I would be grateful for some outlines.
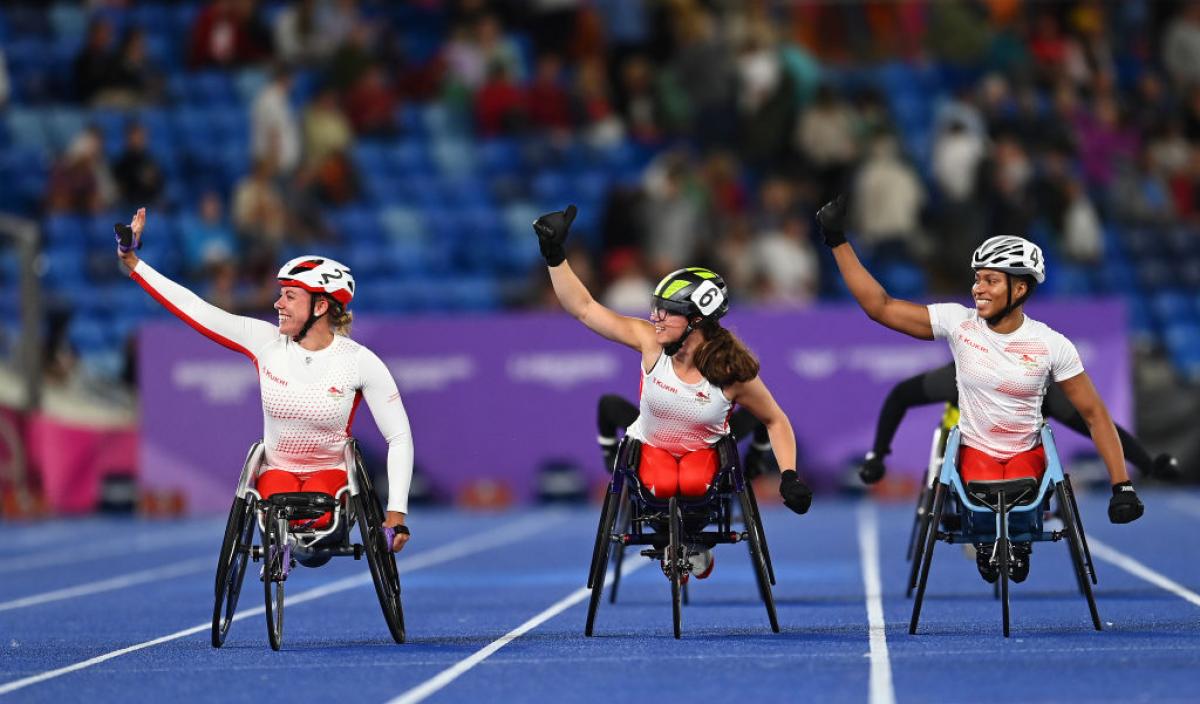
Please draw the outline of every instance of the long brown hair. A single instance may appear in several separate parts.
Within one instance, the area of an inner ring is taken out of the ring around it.
[[[705,340],[694,354],[695,364],[706,380],[720,388],[725,388],[733,384],[748,381],[756,377],[760,370],[760,363],[751,351],[730,331],[714,321],[704,321],[699,328],[705,334]]]

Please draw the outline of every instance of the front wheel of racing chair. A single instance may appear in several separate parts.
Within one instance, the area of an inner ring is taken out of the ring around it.
[[[347,468],[354,467],[349,476],[351,487],[351,500],[378,599],[391,635],[397,644],[404,644],[406,635],[399,578],[394,555],[391,550],[389,531],[383,529],[385,515],[361,457],[357,441],[351,440],[346,451]]]
[[[906,598],[911,598],[916,584],[918,568],[921,561],[921,551],[932,511],[935,487],[944,458],[947,441],[950,433],[957,423],[959,412],[958,407],[951,403],[946,403],[941,421],[933,434],[929,460],[923,482],[918,497],[906,555],[906,559],[911,563],[906,590]]]
[[[263,456],[263,445],[259,441],[251,447],[242,471],[238,491],[230,511],[218,560],[216,575],[211,637],[212,646],[217,649],[222,646],[227,636],[234,617],[249,558],[254,548],[253,542],[256,520],[257,499],[254,493],[246,489]]]
[[[276,651],[280,650],[282,646],[285,580],[291,567],[291,557],[287,539],[287,520],[278,509],[283,507],[282,503],[276,499],[282,495],[276,494],[269,499],[262,546],[263,564],[262,578],[264,589],[265,616],[269,642],[272,649]]]
[[[1096,579],[1068,476],[1063,471],[1050,427],[1044,425],[1040,432],[1047,459],[1047,467],[1041,481],[1029,477],[1003,480],[962,482],[957,470],[960,439],[957,427],[951,432],[935,490],[931,514],[918,546],[920,562],[909,634],[916,634],[930,570],[933,550],[938,541],[975,544],[993,542],[992,554],[998,569],[998,591],[1002,606],[1003,631],[1006,638],[1010,635],[1009,581],[1012,576],[1014,543],[1030,543],[1066,539],[1076,580],[1088,604],[1093,626],[1097,631],[1102,628],[1091,587]],[[1052,486],[1064,524],[1061,531],[1043,531],[1042,515],[1048,492]],[[939,531],[949,497],[956,498],[960,520],[957,530]]]

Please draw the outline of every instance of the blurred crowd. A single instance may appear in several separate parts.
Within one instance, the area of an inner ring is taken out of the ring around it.
[[[145,126],[130,119],[119,151],[105,144],[103,131],[88,126],[55,161],[46,185],[43,213],[93,213],[144,206],[183,214],[184,261],[213,300],[236,310],[263,310],[272,290],[262,286],[284,246],[344,243],[356,235],[331,226],[323,215],[365,197],[354,145],[404,135],[404,107],[438,103],[468,124],[474,141],[533,137],[555,143],[632,144],[647,158],[643,169],[607,188],[593,238],[577,238],[571,261],[597,294],[617,309],[640,314],[656,278],[680,265],[708,265],[724,273],[738,300],[799,307],[838,291],[823,248],[814,247],[812,215],[822,202],[843,190],[852,196],[853,240],[873,266],[907,265],[920,272],[918,294],[963,294],[970,251],[988,235],[1041,232],[1065,260],[1094,265],[1105,257],[1105,223],[1200,227],[1200,2],[975,0],[960,2],[905,0],[830,2],[798,0],[410,0],[403,16],[427,19],[433,33],[415,33],[400,25],[389,2],[362,0],[213,0],[202,4],[179,47],[190,70],[257,68],[266,77],[249,106],[249,168],[233,183],[215,183],[192,202],[175,202]],[[151,59],[145,34],[131,23],[118,35],[103,10],[130,2],[94,0],[64,99],[103,109],[167,104],[167,79]],[[502,302],[510,306],[549,306],[544,273],[534,270],[525,291]],[[8,78],[0,69],[0,100],[8,95]],[[865,67],[897,67],[865,76]]]

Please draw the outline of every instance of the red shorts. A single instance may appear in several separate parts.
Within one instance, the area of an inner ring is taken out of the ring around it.
[[[706,448],[688,453],[677,459],[670,452],[642,443],[639,467],[639,477],[643,485],[657,498],[665,499],[678,495],[689,497],[701,496],[707,491],[718,469],[718,456],[715,448]]]
[[[1034,449],[1020,453],[1006,461],[1002,462],[981,451],[966,446],[962,446],[959,458],[959,472],[964,483],[977,480],[995,480],[1031,477],[1040,481],[1047,466],[1047,461],[1043,446],[1039,446]]]
[[[347,484],[347,471],[339,469],[328,469],[309,473],[299,474],[277,469],[269,469],[259,475],[255,486],[264,500],[277,493],[300,492],[323,492],[336,497],[338,490]],[[319,529],[327,527],[331,520],[331,514],[327,512],[313,523],[312,528]]]

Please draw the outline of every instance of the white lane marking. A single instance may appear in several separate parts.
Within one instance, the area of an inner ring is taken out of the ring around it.
[[[858,507],[859,543],[869,629],[870,682],[869,689],[869,703],[874,704],[895,704],[895,694],[882,605],[882,593],[879,562],[878,522],[876,512],[872,504],[864,502]]]
[[[11,610],[123,588],[155,580],[170,578],[214,568],[216,562],[207,558],[197,558],[172,564],[60,589],[2,602],[0,602],[0,612]]]
[[[582,587],[568,595],[498,639],[417,686],[412,688],[390,700],[387,704],[417,704],[445,687],[474,667],[511,642],[589,596],[591,591],[586,587]],[[623,577],[645,566],[650,561],[638,561],[634,563],[624,561],[621,573]],[[613,571],[609,570],[606,574],[604,585],[609,585],[613,578]]]
[[[1190,590],[1158,572],[1093,537],[1089,535],[1088,540],[1091,554],[1116,566],[1195,605],[1200,607],[1200,594]]]
[[[550,523],[563,520],[566,516],[560,512],[541,512],[496,530],[470,536],[410,557],[397,560],[397,566],[402,575],[518,540],[540,531]],[[210,630],[212,622],[206,622],[192,627],[78,662],[0,685],[0,695],[8,694],[26,687],[90,667],[127,654]],[[294,605],[317,599],[370,583],[372,578],[368,573],[342,578],[324,586],[304,591],[288,598],[287,605]],[[234,621],[261,615],[265,607],[260,606],[253,609],[236,613]]]
[[[121,556],[137,552],[147,552],[198,543],[214,541],[213,526],[199,527],[190,527],[183,532],[167,531],[154,534],[120,538],[90,544],[86,537],[81,538],[82,531],[77,531],[73,536],[61,538],[62,547],[54,549],[44,549],[32,554],[20,556],[4,556],[0,565],[0,575],[65,564],[73,564],[115,556]]]

